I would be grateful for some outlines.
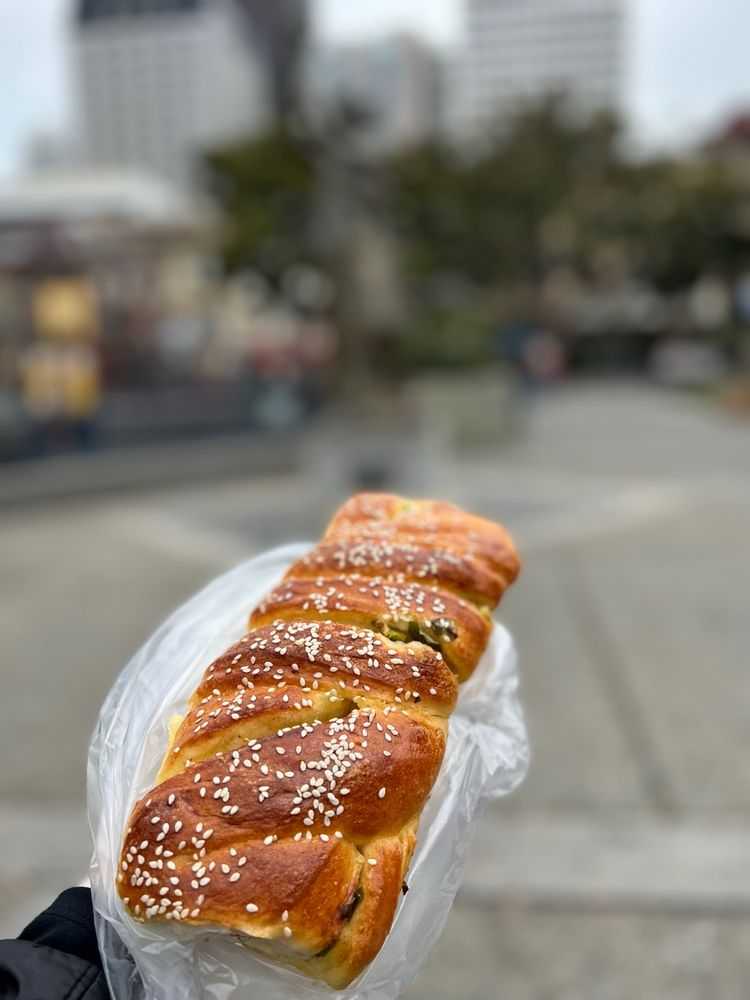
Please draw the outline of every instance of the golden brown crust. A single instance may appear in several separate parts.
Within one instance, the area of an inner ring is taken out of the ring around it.
[[[310,959],[339,939],[353,895],[370,878],[371,842],[400,837],[421,810],[433,784],[443,756],[445,739],[443,730],[392,708],[355,711],[325,724],[307,723],[185,768],[153,789],[133,810],[122,853],[119,893],[136,918],[173,920],[194,925],[221,925],[257,938],[280,940],[280,957]],[[390,866],[378,878],[379,890],[373,904],[380,913],[382,940],[390,925],[385,900],[397,900],[403,870],[392,871]],[[374,926],[359,935],[368,941],[364,953],[347,951],[348,966],[362,968],[362,955],[376,949]],[[331,976],[342,974],[332,965]]]
[[[404,580],[434,586],[457,594],[480,605],[494,607],[499,601],[508,585],[504,577],[473,555],[452,550],[445,545],[408,541],[380,541],[352,535],[322,542],[295,563],[285,575],[288,579],[321,577],[355,573],[359,575],[375,577],[394,576]]]
[[[395,915],[405,877],[415,845],[414,825],[409,825],[401,836],[373,841],[368,844],[358,893],[359,901],[351,920],[344,925],[335,946],[323,956],[314,959],[300,968],[318,976],[336,988],[344,988],[374,959],[386,939]]]
[[[457,697],[457,680],[470,674],[487,642],[490,629],[488,611],[519,572],[511,540],[501,528],[442,503],[363,494],[350,500],[333,520],[323,543],[291,569],[284,580],[250,616],[250,632],[211,664],[173,731],[157,785],[134,806],[122,850],[117,890],[130,913],[138,920],[170,921],[230,930],[262,953],[339,988],[348,985],[378,953],[390,929],[413,850],[418,820],[442,762],[449,716]]]
[[[229,750],[311,718],[323,721],[348,711],[355,703],[418,706],[420,711],[446,719],[457,698],[457,684],[442,656],[423,644],[393,642],[368,630],[333,622],[279,621],[255,629],[211,664],[192,698],[159,777],[165,778],[184,767],[190,761],[199,761],[216,752]]]
[[[384,543],[415,542],[433,549],[442,549],[473,557],[499,576],[504,582],[503,590],[515,581],[520,571],[520,562],[513,541],[505,528],[486,519],[472,515],[447,502],[430,500],[410,500],[387,494],[359,494],[347,501],[332,518],[324,537],[324,541],[347,538],[368,539]]]
[[[275,619],[311,619],[341,622],[370,629],[407,643],[427,644],[439,650],[461,681],[467,679],[475,668],[487,644],[491,627],[489,615],[451,593],[396,578],[369,577],[353,574],[345,576],[301,579],[287,578],[255,609],[250,620],[251,627],[259,627]]]
[[[149,919],[160,918],[199,926],[214,925],[267,940],[285,939],[284,926],[290,927],[294,949],[313,955],[337,940],[343,927],[346,905],[358,888],[363,862],[357,849],[343,840],[281,841],[266,846],[262,840],[233,841],[232,847],[188,854],[166,847],[158,857],[153,852],[153,833],[139,841],[128,839],[125,850],[120,891],[136,917]]]
[[[387,707],[355,710],[325,723],[306,723],[262,739],[248,741],[245,747],[189,765],[157,786],[134,809],[130,822],[133,840],[148,839],[154,827],[166,835],[160,842],[174,851],[187,838],[183,851],[192,851],[190,837],[198,821],[211,830],[212,850],[240,841],[271,836],[280,839],[301,835],[339,832],[359,845],[378,835],[395,835],[422,807],[441,762],[445,741],[444,727]],[[181,830],[173,831],[176,820],[182,821]],[[336,804],[329,795],[340,798]]]

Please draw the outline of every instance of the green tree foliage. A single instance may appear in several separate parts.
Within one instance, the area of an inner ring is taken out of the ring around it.
[[[272,283],[278,283],[285,270],[302,259],[309,259],[307,249],[316,202],[318,174],[313,143],[279,129],[266,135],[229,146],[208,154],[204,160],[208,189],[221,209],[221,247],[226,270],[230,272],[249,267],[259,269]]]
[[[391,196],[392,221],[403,239],[405,267],[417,295],[426,291],[434,274],[459,273],[483,289],[518,278],[536,279],[558,256],[587,274],[602,246],[616,244],[623,253],[631,271],[666,291],[692,282],[705,268],[732,269],[748,254],[748,240],[737,227],[737,214],[748,195],[726,164],[711,158],[635,161],[623,157],[617,120],[605,114],[580,124],[565,118],[559,101],[551,99],[519,116],[508,130],[488,136],[479,154],[467,159],[434,143],[404,152],[384,165]],[[568,236],[563,246],[548,236],[564,229]]]
[[[462,351],[472,359],[488,356],[489,335],[504,314],[508,322],[531,320],[528,307],[510,308],[510,288],[531,290],[524,301],[534,303],[536,283],[559,263],[585,279],[599,280],[615,260],[621,277],[634,276],[666,291],[687,287],[706,270],[729,275],[747,266],[750,256],[749,187],[743,185],[742,172],[720,156],[635,161],[624,156],[617,121],[607,114],[582,123],[565,116],[560,102],[552,98],[518,116],[511,126],[490,135],[472,155],[432,141],[377,162],[359,160],[357,137],[368,125],[367,115],[344,107],[313,140],[282,129],[214,152],[206,160],[207,178],[221,210],[223,256],[228,270],[255,267],[276,284],[288,267],[304,259],[326,267],[342,293],[352,288],[356,219],[368,218],[396,234],[404,299],[411,305],[410,338],[392,354],[397,367],[410,350],[455,364]],[[341,294],[338,301],[349,304],[338,316],[346,337],[361,347],[367,337],[357,296]]]
[[[724,163],[711,161],[700,164],[673,165],[664,171],[652,190],[641,189],[642,224],[643,236],[652,235],[652,239],[643,238],[641,244],[641,270],[660,287],[669,290],[687,286],[708,269],[731,275],[747,256],[748,245],[741,232],[736,231],[734,223],[738,210],[745,201],[745,194],[739,188]]]
[[[481,289],[511,280],[534,279],[559,257],[587,273],[601,245],[618,244],[633,272],[667,290],[685,285],[708,267],[730,270],[747,256],[747,240],[736,221],[748,195],[728,167],[715,159],[630,161],[622,156],[617,122],[607,114],[581,124],[566,119],[557,100],[551,99],[519,116],[508,130],[489,136],[478,154],[470,156],[434,141],[409,149],[367,169],[368,183],[387,193],[378,209],[381,220],[400,236],[405,277],[416,298],[429,298],[436,276],[453,275]],[[229,270],[253,265],[274,279],[306,250],[323,180],[327,148],[339,150],[348,144],[332,129],[316,143],[281,130],[213,152],[206,159],[208,183],[222,211],[224,259]]]
[[[480,155],[469,158],[434,143],[406,151],[385,164],[391,195],[393,222],[403,237],[408,271],[418,281],[428,279],[436,272],[457,271],[482,286],[500,279],[533,275],[542,262],[541,227],[545,219],[569,205],[578,185],[590,184],[605,171],[612,158],[617,127],[608,116],[581,127],[566,123],[554,98],[520,117],[506,133],[489,137]]]

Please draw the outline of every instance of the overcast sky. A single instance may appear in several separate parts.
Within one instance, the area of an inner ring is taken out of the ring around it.
[[[750,0],[626,0],[629,14],[629,60],[626,105],[638,138],[648,145],[683,143],[697,138],[730,111],[750,106]],[[72,0],[0,0],[0,173],[7,173],[19,163],[28,137],[36,131],[64,130],[70,108],[65,42],[66,16]],[[447,46],[459,42],[462,28],[462,0],[312,0],[317,11],[319,31],[329,37],[362,39],[399,27],[409,28]]]

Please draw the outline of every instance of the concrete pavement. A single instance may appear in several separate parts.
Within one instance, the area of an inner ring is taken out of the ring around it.
[[[506,521],[517,534],[526,558],[525,575],[500,610],[521,648],[524,692],[534,755],[530,777],[519,794],[493,807],[480,824],[465,886],[443,938],[407,997],[421,998],[732,998],[746,995],[749,969],[743,942],[750,925],[750,843],[743,837],[750,812],[750,765],[743,750],[750,728],[746,685],[750,432],[695,404],[630,385],[583,387],[542,400],[528,418],[526,436],[507,452],[422,461],[425,492],[439,492]],[[6,514],[0,524],[0,662],[3,673],[0,841],[0,933],[13,933],[38,902],[81,872],[88,852],[82,800],[84,751],[99,703],[124,661],[168,611],[206,580],[250,552],[293,537],[314,537],[335,500],[335,486],[305,474],[272,477]],[[54,821],[56,850],[49,851],[49,823]]]

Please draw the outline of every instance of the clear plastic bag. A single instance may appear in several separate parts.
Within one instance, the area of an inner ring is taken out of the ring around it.
[[[221,576],[174,613],[134,657],[121,674],[104,702],[88,755],[88,815],[94,844],[91,878],[97,935],[113,1000],[170,1000],[175,997],[223,1000],[393,1000],[407,987],[439,936],[461,882],[471,826],[483,803],[511,792],[524,777],[528,762],[527,736],[517,694],[518,679],[516,655],[510,634],[497,624],[488,649],[472,679],[462,688],[457,709],[451,719],[446,755],[435,787],[420,820],[417,848],[408,875],[410,892],[403,897],[390,934],[376,959],[352,986],[339,992],[261,959],[226,932],[174,925],[138,923],[126,913],[115,890],[121,840],[132,805],[153,783],[168,741],[167,721],[183,711],[206,666],[244,633],[248,612],[309,546],[293,544],[266,553]]]

